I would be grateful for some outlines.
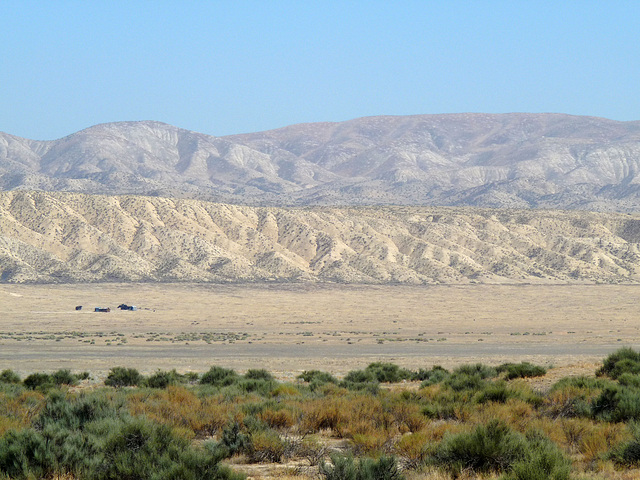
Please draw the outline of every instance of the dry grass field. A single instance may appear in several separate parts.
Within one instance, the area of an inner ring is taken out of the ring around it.
[[[153,284],[13,285],[0,285],[0,368],[11,368],[21,373],[67,368],[102,375],[115,365],[134,367],[147,374],[161,368],[203,372],[215,363],[236,369],[265,368],[289,380],[304,370],[321,369],[340,375],[374,361],[390,361],[411,369],[439,364],[449,368],[462,363],[480,361],[492,364],[525,360],[558,367],[558,376],[571,371],[592,373],[594,364],[621,346],[640,346],[638,306],[640,286],[593,285],[589,286],[548,285],[522,286],[489,285],[421,287],[282,284],[268,285]],[[116,308],[121,302],[139,307],[137,311],[121,311]],[[94,313],[94,307],[111,307],[111,313]],[[75,305],[83,305],[82,311],[75,311]]]

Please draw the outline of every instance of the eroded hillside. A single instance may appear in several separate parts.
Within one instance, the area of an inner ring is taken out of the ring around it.
[[[210,203],[192,200],[136,196],[94,196],[79,194],[11,191],[0,193],[0,279],[5,282],[154,281],[313,281],[420,284],[485,282],[490,283],[537,282],[637,282],[640,278],[640,217],[634,215],[528,210],[500,210],[436,207],[265,208]]]

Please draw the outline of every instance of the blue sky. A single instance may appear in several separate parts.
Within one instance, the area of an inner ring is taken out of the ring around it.
[[[555,112],[606,117],[617,120],[640,120],[640,1],[400,1],[278,1],[29,1],[7,0],[0,3],[0,131],[32,139],[55,139],[99,123],[128,120],[157,120],[215,136],[264,130],[302,122],[341,121],[364,116],[467,112]]]

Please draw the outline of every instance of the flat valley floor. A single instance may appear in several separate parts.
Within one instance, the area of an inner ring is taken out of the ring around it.
[[[159,369],[204,372],[215,364],[243,371],[250,368],[265,368],[283,379],[291,379],[304,370],[319,369],[340,375],[374,361],[389,361],[411,369],[428,368],[437,363],[448,368],[464,363],[481,361],[490,364],[529,361],[544,365],[593,372],[593,364],[622,346],[640,347],[639,285],[580,285],[371,286],[300,284],[223,285],[211,284],[122,284],[16,285],[0,284],[0,369],[10,368],[22,374],[66,368],[103,375],[113,366],[134,367],[147,375]],[[121,311],[115,307],[123,303],[137,306],[137,311]],[[111,307],[110,313],[95,313],[95,307]]]

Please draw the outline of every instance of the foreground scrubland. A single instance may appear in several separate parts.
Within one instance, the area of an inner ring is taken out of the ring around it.
[[[305,371],[295,382],[280,382],[264,369],[250,369],[243,374],[216,365],[203,374],[160,371],[145,377],[132,368],[113,367],[104,381],[97,384],[87,372],[75,374],[65,369],[50,373],[33,373],[22,379],[10,369],[0,372],[0,478],[131,479],[233,479],[248,474],[254,478],[389,479],[499,478],[506,479],[575,479],[637,478],[640,461],[640,378],[640,353],[625,347],[607,357],[593,375],[564,378],[543,389],[546,369],[526,362],[492,367],[482,364],[465,364],[451,370],[436,366],[410,371],[394,364],[377,362],[337,379],[326,371]]]

